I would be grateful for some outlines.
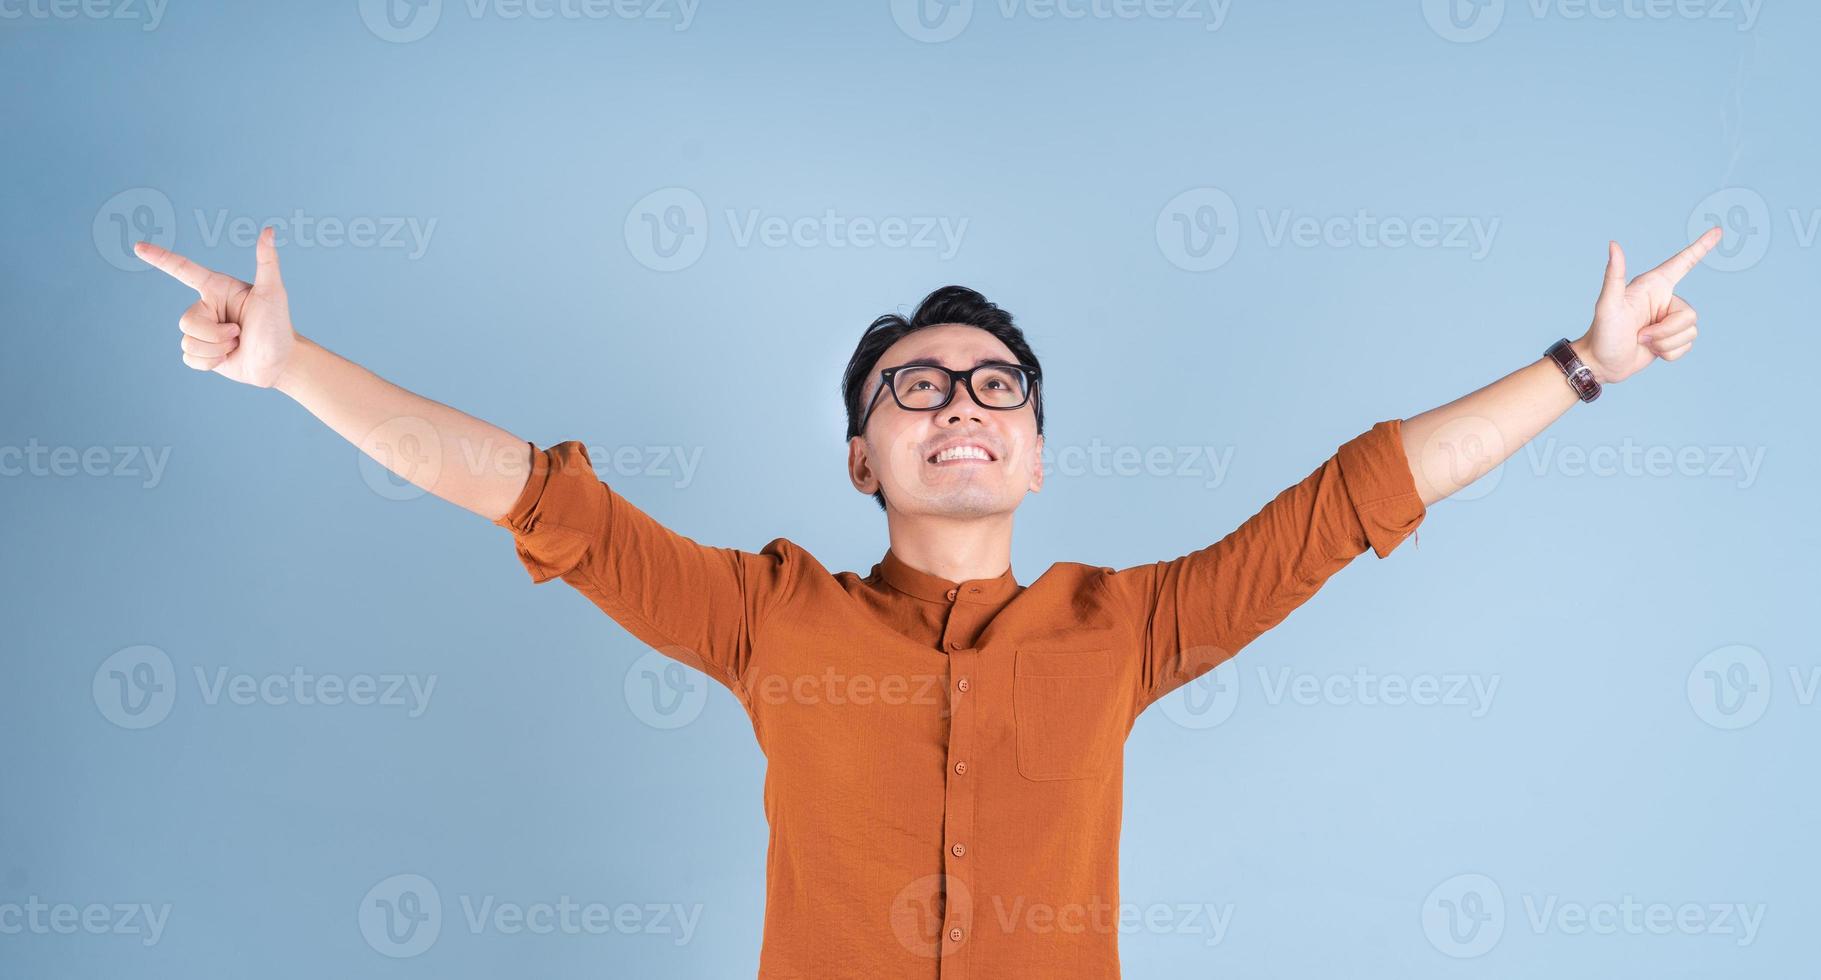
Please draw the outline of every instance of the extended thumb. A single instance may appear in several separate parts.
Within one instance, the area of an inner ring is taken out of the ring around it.
[[[1609,241],[1609,252],[1601,294],[1602,298],[1619,295],[1626,285],[1626,265],[1624,253],[1616,241]]]
[[[275,235],[273,227],[267,226],[261,232],[256,245],[256,264],[255,285],[282,289],[283,285],[275,242]]]

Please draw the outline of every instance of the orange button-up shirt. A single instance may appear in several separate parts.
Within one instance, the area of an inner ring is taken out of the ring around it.
[[[1401,444],[1401,420],[1388,420],[1359,435],[1222,540],[1182,557],[1119,570],[1065,561],[1024,586],[1008,571],[995,578],[954,582],[914,569],[889,550],[868,575],[827,571],[806,549],[779,537],[757,552],[702,545],[659,524],[598,479],[579,441],[533,451],[529,481],[500,525],[513,531],[517,552],[536,583],[560,576],[644,643],[703,672],[730,689],[744,707],[768,762],[763,803],[770,830],[760,979],[975,980],[1118,977],[1118,847],[1122,813],[1123,741],[1144,708],[1222,662],[1284,618],[1368,546],[1384,559],[1426,515]]]

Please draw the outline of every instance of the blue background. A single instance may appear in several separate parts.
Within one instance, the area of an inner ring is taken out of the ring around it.
[[[1193,920],[1123,934],[1127,976],[1584,977],[1800,976],[1812,968],[1817,917],[1816,671],[1813,392],[1819,7],[1791,2],[1696,4],[1713,17],[1651,16],[1640,0],[1596,18],[1565,0],[1510,0],[1449,21],[1435,2],[1170,4],[1189,17],[1054,16],[984,0],[916,18],[886,2],[762,5],[652,6],[653,18],[508,17],[455,0],[399,13],[405,41],[373,4],[174,4],[107,17],[9,0],[0,23],[8,226],[0,238],[5,631],[0,706],[0,973],[9,976],[753,976],[762,931],[764,761],[735,699],[712,684],[698,715],[664,728],[625,691],[645,649],[562,583],[532,588],[505,532],[363,469],[355,450],[289,400],[183,367],[175,321],[194,295],[121,252],[129,228],[250,279],[252,248],[210,230],[224,221],[407,219],[431,231],[425,248],[348,244],[293,228],[280,247],[298,330],[394,381],[538,441],[699,451],[695,473],[593,457],[627,498],[697,540],[752,549],[785,535],[835,569],[869,570],[887,547],[882,514],[844,478],[839,372],[865,324],[949,281],[972,285],[1016,314],[1045,363],[1050,447],[1209,447],[1232,454],[1225,475],[1083,467],[1053,478],[1020,512],[1014,569],[1026,584],[1059,559],[1121,566],[1183,554],[1220,537],[1374,421],[1417,415],[1521,367],[1586,325],[1610,237],[1642,272],[1684,244],[1708,212],[1725,214],[1727,241],[1679,290],[1703,315],[1695,349],[1575,408],[1493,475],[1443,503],[1389,560],[1366,555],[1214,677],[1144,715],[1129,743],[1122,899],[1136,908],[1231,907],[1218,942]],[[525,904],[685,904],[701,914],[692,936],[470,933],[459,897]],[[404,675],[436,683],[426,707],[210,701],[195,675],[287,675]],[[1761,909],[1757,932],[1596,933],[1534,911],[1626,901]],[[958,250],[742,237],[751,217],[816,218],[835,215],[964,226]],[[417,956],[387,957],[358,922],[370,890],[403,873],[432,881],[444,905],[440,936]],[[19,929],[31,897],[50,904],[169,904],[161,937]],[[110,657],[143,644],[163,653],[169,715],[136,729],[106,697]],[[29,448],[151,447],[164,468],[98,476],[23,463]],[[1361,674],[1496,687],[1489,704],[1368,704]],[[1361,216],[1496,226],[1489,248],[1382,244]],[[1586,473],[1569,460],[1630,445],[1694,453],[1679,471]],[[696,200],[692,262],[665,272],[644,229]],[[1433,929],[1464,888],[1505,920]],[[1324,241],[1274,234],[1287,221],[1338,218]],[[1233,202],[1226,216],[1170,203],[1206,187]],[[1303,702],[1276,688],[1288,669],[1327,692]],[[1180,699],[1234,690],[1220,718]]]

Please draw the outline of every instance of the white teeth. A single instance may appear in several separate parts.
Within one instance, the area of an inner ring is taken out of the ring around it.
[[[982,448],[975,446],[957,446],[941,451],[934,457],[934,461],[939,463],[956,459],[967,459],[990,460],[990,456]]]

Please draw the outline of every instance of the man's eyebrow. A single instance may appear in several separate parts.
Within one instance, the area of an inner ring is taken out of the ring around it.
[[[923,366],[944,367],[940,360],[934,357],[925,356],[901,363],[900,367],[917,366]],[[982,357],[972,366],[977,367],[987,365],[1015,365],[1015,362],[993,357]]]

